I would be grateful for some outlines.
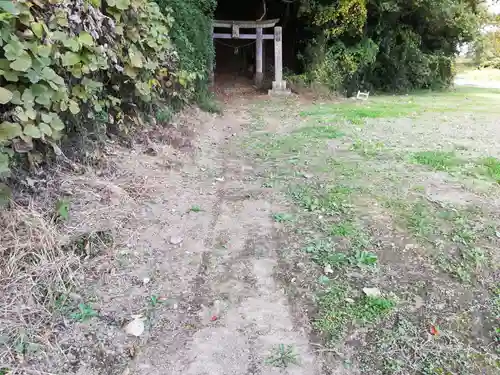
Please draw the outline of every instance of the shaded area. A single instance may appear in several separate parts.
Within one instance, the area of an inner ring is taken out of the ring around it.
[[[277,26],[283,27],[283,64],[285,71],[290,70],[295,71],[300,68],[300,63],[297,57],[299,51],[303,48],[299,43],[300,39],[299,35],[301,25],[297,17],[298,3],[292,2],[253,0],[242,2],[237,2],[229,0],[219,0],[215,15],[215,20],[245,20],[249,21],[279,19]],[[215,73],[217,82],[231,80],[237,76],[246,78],[250,84],[255,74],[255,53],[256,45],[255,40],[246,40],[231,39],[227,40],[215,40],[216,62]],[[264,66],[265,80],[270,86],[274,73],[274,44],[272,40],[266,40],[264,44]],[[256,30],[244,29],[240,32],[254,34]],[[273,28],[263,30],[265,34],[274,34]],[[217,32],[231,33],[231,29],[217,29]]]

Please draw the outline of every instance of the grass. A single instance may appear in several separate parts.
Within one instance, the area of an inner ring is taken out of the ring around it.
[[[486,251],[478,247],[463,247],[458,249],[453,253],[446,252],[438,254],[438,264],[441,269],[455,277],[462,282],[469,283],[473,282],[478,275],[480,275],[483,270],[486,269],[490,261],[490,256]]]
[[[280,344],[275,348],[273,349],[271,353],[266,360],[266,364],[271,365],[275,367],[282,368],[287,368],[293,365],[298,365],[299,363],[297,354],[294,349],[293,345]]]
[[[395,324],[375,333],[371,350],[364,352],[360,359],[361,363],[360,367],[363,373],[404,374],[449,374],[472,375],[497,373],[498,365],[486,352],[475,349],[465,344],[459,335],[455,335],[448,325],[440,329],[439,334],[432,336],[428,334],[430,326],[422,326],[407,318],[396,319]]]
[[[392,103],[377,98],[364,102],[352,102],[338,103],[331,105],[317,106],[307,111],[303,111],[299,114],[302,116],[331,116],[340,117],[355,124],[362,124],[365,119],[390,118],[395,117],[407,116],[415,112],[420,107],[411,102],[401,103],[401,105],[395,105]]]
[[[430,135],[425,133],[424,113],[432,113],[441,126],[455,126],[454,121],[463,121],[462,113],[496,114],[500,90],[460,89],[449,92],[425,92],[404,96],[373,96],[366,102],[347,101],[312,106],[300,112],[304,123],[324,124],[323,128],[297,126],[294,130],[289,124],[270,137],[274,142],[261,154],[263,163],[272,170],[273,175],[287,178],[273,180],[272,189],[284,188],[291,202],[298,207],[292,223],[284,228],[285,234],[290,232],[292,262],[304,263],[304,252],[312,262],[294,276],[303,288],[315,292],[310,297],[315,304],[314,329],[339,350],[340,355],[359,365],[361,373],[386,374],[494,374],[500,362],[494,348],[500,341],[500,328],[493,319],[487,334],[478,325],[477,316],[499,317],[500,301],[490,287],[495,280],[492,250],[498,248],[498,236],[488,223],[497,221],[495,204],[489,208],[493,213],[455,201],[455,196],[431,195],[436,190],[446,190],[446,180],[437,179],[443,174],[429,173],[410,164],[421,164],[431,170],[453,173],[451,180],[462,175],[470,180],[469,170],[475,168],[476,176],[499,182],[500,159],[463,156],[478,150],[471,145],[454,151],[433,150]],[[352,145],[349,150],[327,141],[344,133]],[[361,292],[373,285],[388,292],[370,297]],[[388,119],[401,118],[401,128],[410,134],[391,134],[400,130]],[[389,147],[374,141],[383,130]],[[448,135],[446,144],[460,144],[464,140]],[[408,154],[407,148],[398,150],[398,142],[418,151]],[[417,135],[410,145],[402,136]],[[316,173],[305,181],[300,172]],[[459,185],[455,184],[449,188],[459,196]],[[295,254],[296,242],[300,243],[302,251]],[[360,337],[364,345],[351,344]],[[431,123],[428,131],[437,131]],[[437,332],[429,329],[439,325]],[[481,202],[489,198],[481,195]],[[440,138],[436,148],[443,144]]]
[[[298,205],[307,211],[312,212],[321,212],[330,215],[342,213],[346,212],[350,205],[350,196],[353,190],[347,186],[337,185],[331,186],[309,185],[301,185],[297,186],[293,186],[289,188],[289,194]]]
[[[372,157],[376,156],[382,152],[385,148],[385,145],[381,142],[369,142],[358,140],[357,140],[351,145],[351,150],[358,152],[361,155],[365,157]]]
[[[89,304],[80,303],[78,306],[78,311],[75,312],[70,315],[71,318],[76,321],[83,322],[87,321],[94,317],[98,317],[98,312],[93,309],[92,306],[88,305]]]
[[[316,263],[322,266],[326,266],[327,265],[334,268],[338,268],[348,266],[353,266],[361,268],[370,267],[374,267],[377,265],[378,259],[377,255],[372,252],[364,250],[358,250],[353,246],[350,251],[346,252],[342,251],[337,251],[335,248],[335,243],[330,239],[314,240],[303,249],[306,253],[310,254],[312,260]]]
[[[329,125],[322,126],[308,126],[293,130],[291,134],[297,135],[309,138],[318,139],[334,139],[339,138],[345,136],[345,133],[341,131],[337,128]]]
[[[337,340],[341,338],[352,324],[358,327],[364,327],[375,323],[395,307],[395,302],[390,299],[382,297],[371,297],[365,296],[355,297],[354,292],[345,286],[340,284],[333,284],[326,291],[319,294],[317,298],[319,312],[313,324],[328,340]]]
[[[435,170],[444,171],[448,171],[465,163],[456,156],[454,152],[434,151],[423,151],[412,154],[412,155],[410,160],[415,163],[425,165],[430,167]]]
[[[496,158],[492,157],[489,157],[482,159],[478,164],[484,167],[485,168],[485,172],[487,176],[498,182],[500,182],[500,160]]]
[[[291,222],[292,222],[294,218],[293,215],[285,213],[274,213],[272,216],[274,221],[278,223]]]

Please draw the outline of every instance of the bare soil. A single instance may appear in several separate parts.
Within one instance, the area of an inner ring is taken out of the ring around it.
[[[492,348],[492,304],[489,289],[498,283],[498,253],[485,270],[472,269],[474,283],[461,282],[439,268],[433,249],[405,224],[411,219],[422,232],[432,223],[412,210],[414,202],[428,204],[426,215],[436,219],[443,209],[463,213],[472,207],[495,224],[500,212],[498,187],[490,180],[483,190],[476,180],[427,169],[402,161],[401,152],[414,152],[424,148],[464,144],[471,156],[498,154],[497,135],[489,137],[498,117],[488,117],[480,130],[467,123],[463,128],[428,125],[429,117],[366,121],[364,128],[341,122],[348,137],[324,140],[322,132],[329,123],[316,128],[298,112],[312,103],[303,99],[270,99],[238,83],[218,89],[226,108],[223,116],[211,115],[192,109],[177,117],[171,126],[154,128],[129,149],[110,143],[105,151],[106,164],[101,168],[88,168],[78,175],[59,169],[51,181],[31,180],[32,190],[45,193],[1,215],[0,284],[3,299],[0,311],[0,375],[36,374],[101,375],[160,375],[361,374],[422,374],[423,363],[437,366],[432,374],[456,374],[445,367],[447,358],[459,361],[481,358]],[[372,325],[356,326],[355,321],[345,323],[340,341],[332,342],[318,324],[322,312],[317,297],[335,282],[346,284],[352,293],[338,304],[339,310],[363,298],[363,287],[377,287],[397,307],[385,319],[375,320]],[[331,271],[313,262],[304,248],[318,239],[327,231],[334,251],[348,254],[369,236],[361,250],[376,254],[378,263],[374,270],[357,265]],[[319,191],[332,186],[347,186],[352,193],[334,214],[321,207],[304,209],[304,202],[294,204],[289,189],[299,185]],[[69,220],[54,218],[54,203],[63,198],[69,201]],[[144,322],[145,330],[137,337],[126,334],[125,326],[137,317]],[[271,363],[279,346],[292,348],[294,354],[280,364]],[[498,245],[498,238],[482,244],[482,229],[474,220],[474,238],[489,251]],[[432,238],[445,255],[461,249],[455,242]],[[334,234],[331,228],[352,225],[362,229],[350,235]],[[371,147],[380,139],[385,148],[360,152],[354,145],[366,142]],[[443,326],[443,334],[433,341],[428,326]],[[453,229],[464,242],[471,236],[464,227]],[[378,363],[392,355],[405,362]],[[467,117],[461,115],[450,122],[456,124]],[[313,131],[322,144],[305,131]],[[402,198],[408,206],[396,206]]]

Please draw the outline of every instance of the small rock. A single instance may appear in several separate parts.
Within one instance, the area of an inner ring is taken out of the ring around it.
[[[124,329],[127,334],[132,335],[138,337],[143,334],[143,333],[145,329],[144,319],[140,315],[138,316],[134,316],[132,321],[126,325]]]
[[[328,274],[332,274],[334,272],[332,268],[328,263],[324,268],[324,273],[328,275]]]
[[[68,295],[72,300],[77,301],[82,301],[83,299],[83,297],[76,293],[71,292],[71,293],[68,294]]]
[[[414,296],[414,300],[415,304],[414,307],[415,309],[419,309],[426,304],[423,298],[419,296],[415,295],[417,296]]]
[[[170,239],[170,243],[174,245],[178,245],[182,243],[183,242],[183,238],[179,236],[172,236]]]
[[[363,292],[369,297],[380,297],[381,295],[381,291],[377,288],[363,288]]]
[[[143,279],[143,284],[146,285],[151,281],[151,279],[147,277]]]
[[[225,178],[223,177],[218,178],[214,179],[218,182],[224,182],[225,180]]]
[[[351,304],[355,303],[355,300],[351,298],[345,298],[345,301]]]

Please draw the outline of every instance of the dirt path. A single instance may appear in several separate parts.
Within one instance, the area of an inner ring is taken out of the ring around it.
[[[316,374],[315,359],[308,346],[307,329],[296,325],[291,315],[286,296],[274,276],[278,252],[272,220],[273,204],[268,189],[263,189],[252,167],[236,156],[236,144],[232,139],[245,133],[248,124],[244,114],[236,107],[228,109],[223,117],[215,119],[200,131],[201,136],[196,140],[198,150],[191,163],[185,164],[181,170],[170,173],[168,185],[153,202],[141,208],[147,212],[141,220],[146,230],[139,235],[135,248],[147,248],[154,258],[154,267],[157,271],[154,281],[161,289],[161,294],[175,301],[158,314],[137,355],[129,367],[131,374],[187,374],[191,375],[212,374],[273,374],[283,373],[281,369],[266,364],[266,360],[279,344],[293,345],[301,366],[292,366],[286,369],[287,374]],[[148,269],[137,270],[137,276],[148,274]]]

